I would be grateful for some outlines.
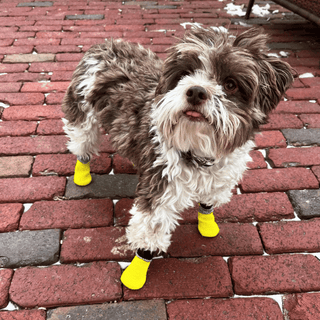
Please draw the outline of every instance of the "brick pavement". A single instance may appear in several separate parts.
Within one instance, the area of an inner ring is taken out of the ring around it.
[[[63,0],[41,1],[16,0],[0,0],[0,320],[81,319],[260,319],[312,320],[320,319],[320,262],[320,202],[319,198],[320,164],[320,28],[268,0],[255,2],[261,7],[270,4],[269,15],[262,17],[253,14],[249,22],[225,9],[231,3],[244,12],[247,0],[167,1],[163,0],[137,1]],[[86,50],[92,45],[110,37],[120,38],[143,44],[165,59],[167,48],[194,22],[209,26],[225,26],[236,34],[248,28],[248,24],[262,26],[270,36],[270,53],[280,56],[297,70],[299,76],[255,139],[257,148],[251,153],[253,160],[230,203],[216,210],[216,217],[221,229],[219,236],[211,240],[200,237],[196,229],[197,215],[195,207],[182,213],[183,220],[173,235],[173,242],[166,256],[152,263],[146,287],[137,292],[128,291],[119,281],[121,270],[133,256],[124,240],[124,228],[127,224],[137,181],[135,169],[129,161],[118,156],[105,135],[102,140],[101,155],[92,160],[93,185],[78,189],[72,182],[75,157],[67,152],[61,119],[61,101],[74,69]]]

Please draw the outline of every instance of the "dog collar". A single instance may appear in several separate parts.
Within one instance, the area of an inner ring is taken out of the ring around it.
[[[181,156],[187,163],[191,163],[198,166],[203,167],[209,167],[214,165],[215,164],[215,160],[214,158],[200,157],[191,153],[191,151],[187,151],[189,152],[181,152]]]

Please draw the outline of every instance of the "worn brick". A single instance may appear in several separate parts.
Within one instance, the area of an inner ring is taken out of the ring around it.
[[[8,269],[3,269],[1,270],[0,271],[0,308],[2,308],[6,307],[9,301],[9,289],[11,280],[13,275],[13,271]],[[3,267],[2,262],[2,256],[0,259],[0,266]],[[0,316],[1,318],[1,314],[0,312]]]
[[[113,202],[109,199],[99,199],[91,200],[66,201],[45,201],[35,202],[28,211],[27,211],[22,215],[20,223],[20,230],[35,230],[48,229],[89,228],[110,226],[113,222]]]
[[[319,318],[320,310],[320,293],[297,293],[295,294],[288,294],[283,296],[283,306],[285,318],[289,320],[298,320],[302,319],[307,320],[314,320]]]
[[[66,32],[50,31],[52,32],[47,31],[49,32],[37,32],[36,37],[37,38],[41,39],[52,38],[74,38],[79,36],[79,34],[75,32],[72,33]],[[63,14],[61,14],[61,18],[64,18],[65,15]],[[49,18],[48,16],[45,17]]]
[[[37,126],[37,122],[17,121],[4,121],[0,122],[0,137],[13,136],[22,136],[31,135],[35,134]]]
[[[68,82],[50,82],[36,83],[32,82],[34,83],[25,83],[22,88],[20,92],[41,92],[45,93],[52,92],[66,92],[67,89],[70,83]]]
[[[80,229],[70,229],[65,232],[62,245],[60,259],[63,263],[82,262],[86,262],[104,260],[129,260],[131,261],[135,253],[131,251],[127,241],[124,228],[118,227],[104,227],[102,228]]]
[[[199,232],[197,225],[185,225],[179,226],[173,234],[171,244],[168,251],[171,257],[192,257],[212,255],[228,256],[233,255],[247,255],[262,254],[263,250],[261,242],[256,228],[250,224],[240,224],[222,223],[219,224],[220,232],[214,239],[202,237]]]
[[[60,239],[60,230],[56,229],[52,230],[13,232],[0,234],[0,252],[1,254],[0,263],[2,267],[11,268],[16,268],[33,265],[49,265],[59,261]],[[10,246],[6,245],[10,242]]]
[[[288,195],[293,205],[295,210],[301,219],[308,219],[316,217],[320,217],[320,193],[319,189],[314,189],[316,190],[290,190],[288,191]]]
[[[17,54],[7,55],[4,60],[4,63],[23,63],[28,62],[26,63],[40,62],[38,63],[43,62],[54,61],[55,57],[55,55],[50,53],[46,54]]]
[[[320,147],[312,147],[310,148],[297,148],[275,149],[270,149],[268,154],[268,158],[272,161],[275,167],[288,167],[320,165]]]
[[[80,62],[84,55],[84,53],[61,53],[56,55],[56,61],[60,62],[71,61],[75,61]]]
[[[320,114],[301,114],[299,117],[300,119],[307,128],[320,128]]]
[[[48,105],[52,105],[61,104],[65,95],[65,93],[49,93],[46,97],[46,102]]]
[[[245,298],[223,299],[203,299],[181,300],[173,301],[167,305],[167,310],[169,318],[174,320],[195,319],[214,319],[225,320],[229,319],[246,320],[257,320],[255,319],[264,320],[270,319],[277,320],[282,320],[283,316],[281,311],[277,302],[270,298],[260,297],[262,298]]]
[[[49,63],[51,62],[47,62],[41,63],[43,62],[39,62],[35,63],[32,63],[29,69],[27,70],[30,72],[44,72],[63,71],[74,71],[77,66],[78,62],[55,62]]]
[[[38,155],[33,166],[32,176],[53,175],[71,175],[74,173],[74,169],[76,161],[76,157],[71,154],[52,154],[48,155]],[[104,174],[108,174],[111,170],[111,159],[108,154],[102,153],[99,157],[95,156],[92,159],[90,163],[90,169],[91,173]]]
[[[46,320],[46,311],[42,310],[20,310],[18,311],[0,311],[0,319],[3,320]]]
[[[254,169],[267,168],[267,163],[266,163],[262,154],[260,151],[256,151],[254,150],[250,152],[250,155],[252,159],[253,160],[247,163],[247,167],[250,169]]]
[[[320,128],[316,128],[312,129],[301,129],[297,130],[293,129],[283,129],[282,132],[285,137],[287,140],[288,144],[296,146],[320,145]]]
[[[52,200],[56,196],[62,196],[64,193],[66,183],[65,178],[59,177],[35,177],[33,178],[9,178],[0,180],[0,188],[2,191],[0,195],[0,203],[7,202],[19,202],[28,203],[36,201],[45,200]]]
[[[284,148],[287,146],[285,137],[283,135],[280,131],[265,131],[255,135],[255,143],[257,148],[262,149],[270,147],[275,147]]]
[[[307,100],[320,99],[320,91],[313,88],[295,88],[293,89],[288,89],[286,92],[288,99],[299,100]]]
[[[273,113],[275,114],[270,114],[268,121],[268,123],[260,126],[261,131],[262,130],[277,130],[285,128],[299,129],[303,127],[303,123],[301,121],[297,116],[290,114],[279,114]]]
[[[318,77],[312,77],[310,78],[301,78],[302,83],[306,85],[306,86],[313,87],[320,87],[320,78]]]
[[[46,74],[40,74],[24,72],[25,73],[16,73],[0,74],[0,82],[19,82],[38,81],[49,80],[50,78],[50,76]]]
[[[42,120],[39,124],[37,128],[37,134],[42,135],[57,135],[64,134],[63,125],[64,125],[62,121],[60,120]]]
[[[0,157],[0,178],[26,177],[29,177],[29,175],[31,171],[31,167],[33,163],[34,160],[32,156],[18,156],[16,157]]]
[[[318,179],[320,183],[320,166],[313,166],[311,169],[312,171]]]
[[[21,46],[30,45],[34,46],[43,45],[43,39],[29,38],[25,38],[27,39],[18,39],[14,42],[14,46]],[[56,46],[60,44],[60,39],[46,39],[46,45],[49,46],[54,45]],[[61,29],[61,21],[59,21],[59,25],[54,26],[38,25],[38,21],[36,25],[44,30],[46,30],[47,28],[51,28],[55,27],[59,28],[60,31]]]
[[[121,198],[116,204],[115,207],[115,226],[124,226],[128,225],[128,224],[130,217],[129,211],[132,207],[134,199]]]
[[[24,105],[22,104],[29,105],[38,105],[43,103],[44,101],[44,95],[41,93],[0,93],[0,101],[1,101],[10,105]]]
[[[141,299],[156,299],[160,298],[167,299],[191,298],[214,297],[228,297],[233,294],[230,276],[226,263],[222,257],[202,257],[204,258],[182,259],[177,259],[173,258],[167,259],[157,259],[152,262],[149,268],[147,281],[145,285],[141,290],[135,291],[130,290],[124,287],[124,300]]]
[[[311,220],[309,221],[298,221],[266,223],[260,224],[258,226],[260,235],[261,235],[265,250],[269,254],[301,252],[320,252],[320,234],[314,230],[319,230],[320,226],[320,220]]]
[[[228,261],[234,286],[234,293],[241,295],[251,295],[290,292],[296,292],[319,291],[320,287],[320,264],[317,258],[311,255],[302,255],[298,254],[290,255],[283,255],[261,256],[239,257],[231,257]]]
[[[18,203],[13,203],[15,204],[0,204],[0,232],[9,232],[17,230],[19,225],[19,221],[24,209],[23,205]]]
[[[106,319],[126,320],[129,318],[143,320],[167,320],[166,308],[164,300],[149,300],[145,301],[140,301],[122,302],[114,304],[92,305],[69,307],[64,307],[51,310],[48,311],[47,320],[59,320],[61,319],[78,320],[79,316],[85,319],[99,320]]]
[[[29,121],[34,120],[39,121],[37,120],[52,119],[61,119],[64,115],[61,109],[61,105],[52,105],[48,106],[36,105],[24,105],[12,106],[5,109],[2,116],[2,120],[12,121],[23,120],[27,120]]]
[[[0,39],[4,39],[11,38],[15,39],[24,38],[34,37],[35,36],[35,32],[2,32],[0,35]],[[19,21],[18,23],[20,26],[20,20],[24,20],[26,18],[24,17],[11,17],[7,19],[9,19],[11,23],[10,25],[12,25],[12,23],[14,20]],[[4,23],[6,21],[4,17],[1,17],[1,21]]]
[[[313,174],[312,171],[305,168],[286,168],[284,169],[274,169],[270,170],[268,169],[250,170],[245,173],[241,182],[241,189],[245,192],[270,192],[285,191],[293,189],[309,189],[318,188],[319,184],[316,178]]]
[[[33,47],[31,46],[12,46],[8,47],[0,47],[0,54],[5,54],[9,56],[12,55],[16,55],[16,54],[20,55],[25,54],[31,54],[33,50]],[[5,58],[4,61],[5,62],[6,62]],[[22,61],[20,62],[24,62],[26,61]]]
[[[120,281],[120,266],[114,262],[96,262],[79,267],[69,265],[53,266],[46,268],[27,267],[16,270],[10,288],[10,296],[12,301],[22,307],[28,308],[39,307],[50,307],[83,304],[101,303],[116,300],[120,298],[122,293]]]
[[[74,71],[55,71],[51,76],[51,81],[71,81],[72,76],[73,72]]]
[[[138,179],[136,175],[120,174],[122,175],[96,175],[92,174],[92,182],[87,186],[79,188],[73,181],[73,176],[68,180],[66,188],[66,192],[65,196],[70,199],[93,198],[104,198],[108,197],[113,198],[134,197],[137,183],[138,183]]]
[[[53,153],[65,153],[67,150],[66,144],[67,140],[67,137],[58,135],[59,136],[46,136],[24,137],[6,137],[0,138],[0,155],[14,155],[33,154],[37,154],[46,153],[44,154]]]
[[[6,73],[19,72],[23,72],[30,66],[26,63],[14,64],[2,64],[4,63],[0,64],[0,73]]]
[[[117,154],[113,156],[113,166],[114,172],[115,174],[122,173],[129,173],[135,174],[137,173],[137,169],[136,169],[131,161],[127,159],[120,156],[120,155]]]

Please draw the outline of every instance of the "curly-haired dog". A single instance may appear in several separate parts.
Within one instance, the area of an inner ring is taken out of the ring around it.
[[[111,40],[103,44],[93,46],[85,55],[75,71],[63,102],[64,120],[64,129],[70,140],[68,144],[69,150],[77,156],[74,180],[77,185],[87,185],[91,180],[89,160],[93,154],[99,154],[99,128],[104,128],[109,135],[118,153],[132,161],[138,170],[139,178],[135,200],[126,234],[132,249],[136,250],[136,256],[121,277],[122,282],[130,289],[139,289],[144,285],[148,268],[154,252],[158,250],[166,252],[170,244],[171,234],[177,226],[180,212],[199,203],[198,224],[199,233],[206,237],[214,237],[220,232],[213,215],[213,209],[229,201],[234,187],[241,178],[246,168],[246,163],[251,160],[249,153],[254,146],[253,137],[260,124],[265,123],[269,112],[274,109],[293,80],[293,72],[290,66],[279,59],[267,55],[266,36],[258,29],[251,29],[235,37],[218,28],[207,29],[197,27],[186,33],[182,40],[171,48],[167,58],[164,62],[149,50],[131,43]]]

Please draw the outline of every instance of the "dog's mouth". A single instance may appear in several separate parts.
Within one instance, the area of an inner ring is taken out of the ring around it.
[[[191,121],[198,122],[202,122],[200,121],[206,122],[207,120],[205,116],[201,113],[195,110],[188,110],[184,112],[184,115]]]

